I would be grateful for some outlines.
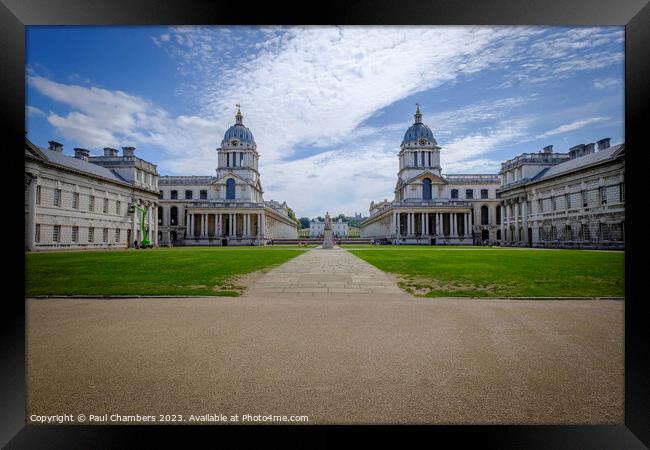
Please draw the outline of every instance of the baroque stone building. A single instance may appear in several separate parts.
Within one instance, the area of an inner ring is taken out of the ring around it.
[[[265,201],[258,169],[259,152],[252,133],[243,123],[243,116],[238,108],[234,124],[226,132],[217,153],[217,163],[216,176],[161,176],[160,181],[160,191],[158,213],[159,240],[161,244],[202,245],[262,245],[271,240],[279,238],[297,238],[296,222],[290,217],[287,202]]]
[[[441,149],[428,126],[422,122],[422,116],[418,105],[415,115],[415,122],[405,133],[398,155],[399,172],[392,201],[385,200],[370,205],[370,216],[361,223],[362,237],[399,244],[421,244],[432,245],[459,244],[472,245],[477,239],[488,240],[500,239],[500,218],[501,210],[497,194],[499,179],[496,174],[443,175],[440,160]]]
[[[122,157],[116,149],[104,148],[104,156],[90,157],[88,149],[76,148],[74,157],[63,154],[63,145],[51,140],[48,148],[41,148],[26,139],[25,144],[25,246],[28,251],[66,249],[112,248],[125,248],[133,245],[133,241],[142,241],[141,222],[142,213],[139,207],[145,210],[145,232],[152,243],[156,244],[157,229],[156,210],[158,187],[158,175],[156,166],[135,156],[135,147],[124,147]]]
[[[546,247],[624,248],[625,199],[624,178],[625,144],[610,146],[610,138],[593,143],[578,145],[570,149],[568,153],[553,153],[551,145],[539,153],[525,153],[503,163],[500,171],[501,183],[499,195],[504,206],[504,219],[502,225],[503,245]]]
[[[595,143],[575,145],[566,153],[554,153],[552,144],[537,153],[525,153],[503,163],[499,174],[463,175],[442,175],[439,160],[440,149],[428,127],[422,123],[418,106],[414,123],[405,134],[399,154],[399,170],[394,201],[371,202],[370,217],[362,223],[362,236],[402,244],[458,244],[490,241],[510,246],[601,248],[624,249],[625,204],[624,195],[625,144],[611,146],[609,137]]]

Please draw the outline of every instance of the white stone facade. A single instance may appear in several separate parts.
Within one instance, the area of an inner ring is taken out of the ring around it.
[[[491,174],[454,175],[443,176],[439,161],[441,150],[428,127],[421,120],[422,116],[418,108],[415,115],[415,123],[407,130],[398,155],[399,170],[393,201],[372,202],[370,206],[370,216],[360,224],[362,237],[399,244],[454,245],[470,245],[480,241],[497,240],[500,210],[497,195],[499,177]]]
[[[147,209],[145,220],[145,232],[152,244],[156,244],[157,229],[156,210],[158,173],[155,166],[134,156],[134,148],[125,148],[126,156],[117,156],[116,150],[110,149],[112,162],[120,165],[120,173],[105,167],[84,149],[75,149],[75,157],[64,155],[60,144],[51,140],[49,148],[41,148],[26,140],[25,151],[25,246],[28,251],[49,250],[103,248],[125,248],[133,245],[134,240],[141,242],[143,238],[140,225],[141,213],[132,209],[132,204]]]
[[[339,218],[338,220],[332,221],[332,235],[334,238],[341,237],[347,237],[349,233],[349,227],[348,223]],[[324,222],[316,221],[311,221],[310,226],[309,237],[324,237]]]
[[[503,245],[518,246],[581,248],[624,248],[625,209],[624,144],[609,147],[609,139],[598,140],[598,149],[592,144],[575,146],[566,154],[552,153],[552,148],[548,147],[538,154],[523,154],[502,164],[501,173],[502,185],[498,192],[504,206],[504,218],[502,226]]]
[[[279,238],[297,238],[296,222],[289,216],[287,204],[264,200],[258,167],[259,154],[252,134],[243,124],[243,117],[238,110],[235,124],[226,131],[221,147],[217,149],[217,163],[216,176],[164,176],[160,178],[159,215],[159,238],[162,245],[263,245]]]

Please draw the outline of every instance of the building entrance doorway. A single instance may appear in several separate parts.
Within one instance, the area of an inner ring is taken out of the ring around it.
[[[484,242],[485,241],[489,239],[489,230],[485,230],[484,228],[481,233],[481,238]]]

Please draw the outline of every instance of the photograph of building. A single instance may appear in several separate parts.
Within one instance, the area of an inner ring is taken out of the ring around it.
[[[164,26],[26,27],[24,175],[25,261],[25,423],[44,425],[80,417],[90,425],[155,424],[177,425],[286,424],[625,425],[626,259],[630,245],[625,200],[625,28],[620,26]]]

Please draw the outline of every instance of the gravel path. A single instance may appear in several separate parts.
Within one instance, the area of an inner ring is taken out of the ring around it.
[[[138,414],[143,415],[182,414],[186,424],[190,415],[221,414],[242,418],[242,414],[307,415],[310,423],[498,423],[521,424],[577,423],[622,424],[624,420],[624,352],[623,341],[624,301],[607,300],[488,300],[412,298],[386,281],[388,276],[343,250],[313,250],[269,272],[240,298],[128,299],[27,299],[27,410],[30,414]]]

